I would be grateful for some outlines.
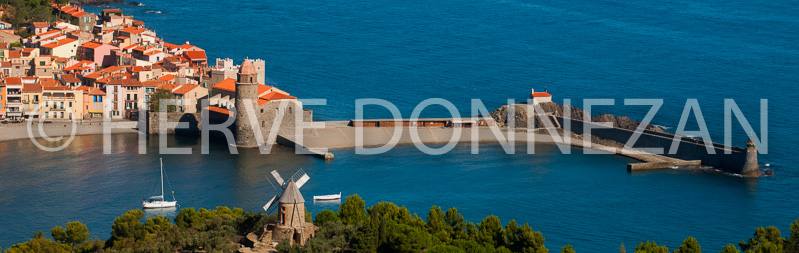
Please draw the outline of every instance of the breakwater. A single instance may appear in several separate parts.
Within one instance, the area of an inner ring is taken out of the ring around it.
[[[517,121],[517,125],[524,124],[534,117],[536,126],[542,125],[544,119],[557,128],[568,129],[574,136],[581,137],[587,133],[586,129],[591,129],[591,139],[588,143],[612,147],[621,150],[636,132],[640,122],[625,117],[621,117],[605,114],[587,119],[585,112],[579,108],[569,107],[553,103],[543,103],[538,105],[547,116],[542,119],[526,111],[530,105],[524,104],[516,104],[512,115],[508,115],[508,105],[496,110],[492,114],[499,125],[507,125],[509,119]],[[699,140],[666,132],[650,125],[643,130],[635,143],[630,150],[639,150],[645,148],[659,148],[663,150],[662,156],[687,161],[701,161],[701,165],[710,166],[727,172],[749,176],[761,176],[757,161],[757,152],[754,147],[743,148],[713,143],[706,145],[703,140]],[[671,165],[662,163],[642,166],[648,168],[663,168],[673,166],[679,166],[680,160]],[[670,148],[674,139],[679,139],[678,144],[674,150]],[[612,127],[605,126],[599,123],[610,123]]]

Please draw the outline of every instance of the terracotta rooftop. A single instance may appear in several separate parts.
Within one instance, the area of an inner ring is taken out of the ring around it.
[[[6,78],[6,84],[9,85],[21,85],[22,83],[21,78],[17,77],[8,77],[10,78]]]
[[[198,85],[184,84],[177,89],[173,91],[171,91],[175,94],[185,94],[196,88],[201,87]]]
[[[62,77],[63,80],[68,83],[80,83],[81,81],[76,76],[67,74],[63,74]]]
[[[89,95],[99,95],[103,96],[107,94],[101,89],[99,88],[93,88],[89,93]]]
[[[184,55],[192,61],[206,61],[207,59],[207,57],[205,51],[186,51],[185,50]]]
[[[552,97],[552,95],[546,92],[535,92],[531,95],[534,97]]]
[[[66,38],[44,45],[40,46],[42,47],[47,48],[55,48],[63,46],[76,41],[78,41],[74,39]]]
[[[296,97],[295,97],[278,92],[271,92],[267,94],[260,97],[262,99],[272,100],[291,99],[296,99]]]
[[[22,92],[40,92],[42,91],[42,87],[40,84],[34,83],[30,83],[28,84],[24,84],[22,88]]]
[[[235,92],[235,87],[236,79],[234,79],[228,78],[212,86],[213,89],[225,90],[226,91]]]
[[[210,106],[203,108],[211,112],[214,112],[224,114],[230,114],[230,112],[228,109],[220,107],[214,106]]]

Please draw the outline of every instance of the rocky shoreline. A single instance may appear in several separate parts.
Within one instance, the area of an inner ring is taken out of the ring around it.
[[[108,4],[125,3],[125,1],[123,0],[70,0],[71,5],[72,4],[79,5],[85,5],[98,6]]]

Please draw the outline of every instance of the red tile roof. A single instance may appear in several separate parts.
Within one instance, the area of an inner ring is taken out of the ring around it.
[[[49,24],[46,22],[32,22],[32,26],[36,27],[34,28],[49,27]]]
[[[66,38],[44,45],[40,46],[46,48],[56,48],[76,41],[78,40],[67,38]]]
[[[165,81],[169,81],[174,80],[175,76],[175,75],[168,74],[170,75],[165,75],[159,78],[158,79],[158,80]]]
[[[186,51],[185,50],[184,55],[192,61],[206,61],[207,59],[207,57],[205,51]]]
[[[51,87],[58,86],[60,83],[52,78],[40,78],[39,81],[40,85],[41,85],[45,87]]]
[[[196,88],[200,87],[199,85],[195,85],[185,84],[181,86],[178,89],[173,91],[174,94],[185,94]]]
[[[534,97],[552,97],[552,95],[546,92],[535,92],[531,95]]]
[[[210,106],[203,108],[209,111],[218,113],[227,114],[229,115],[230,113],[228,109],[220,107],[214,106]]]
[[[80,83],[81,81],[76,76],[67,74],[63,74],[62,77],[62,78],[65,82],[72,83]]]
[[[103,44],[90,41],[84,43],[79,47],[90,48],[94,49],[99,47],[103,45]]]
[[[34,83],[30,83],[28,84],[24,84],[22,88],[22,92],[40,92],[42,91],[42,87],[40,84]]]
[[[235,92],[235,84],[237,80],[235,79],[228,78],[220,82],[213,86],[211,87],[214,89],[224,90],[226,91]]]
[[[152,80],[150,81],[146,81],[142,82],[142,86],[149,87],[157,87],[165,83],[164,81],[156,80]]]
[[[99,95],[103,96],[107,94],[101,89],[99,88],[93,88],[89,93],[89,95]]]
[[[157,87],[157,89],[164,90],[169,90],[170,92],[176,88],[180,86],[180,85],[165,83],[163,83]]]
[[[17,77],[8,77],[10,78],[6,78],[6,84],[9,85],[21,85],[22,83],[21,78]]]
[[[264,95],[259,98],[263,99],[272,100],[291,99],[295,99],[297,98],[283,93],[277,92],[271,92],[269,93]]]
[[[83,86],[77,86],[79,87],[75,87],[74,90],[78,90],[82,91],[86,94],[90,93],[89,92],[92,88],[93,87]]]

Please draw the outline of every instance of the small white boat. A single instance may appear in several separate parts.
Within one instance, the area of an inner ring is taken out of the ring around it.
[[[164,201],[164,194],[163,165],[162,158],[161,160],[161,195],[157,196],[152,196],[146,200],[142,201],[143,208],[166,208],[175,207],[177,202],[174,199],[174,190],[173,193],[173,201]]]
[[[318,196],[314,196],[314,200],[336,200],[341,198],[341,192],[338,194],[326,195]]]

